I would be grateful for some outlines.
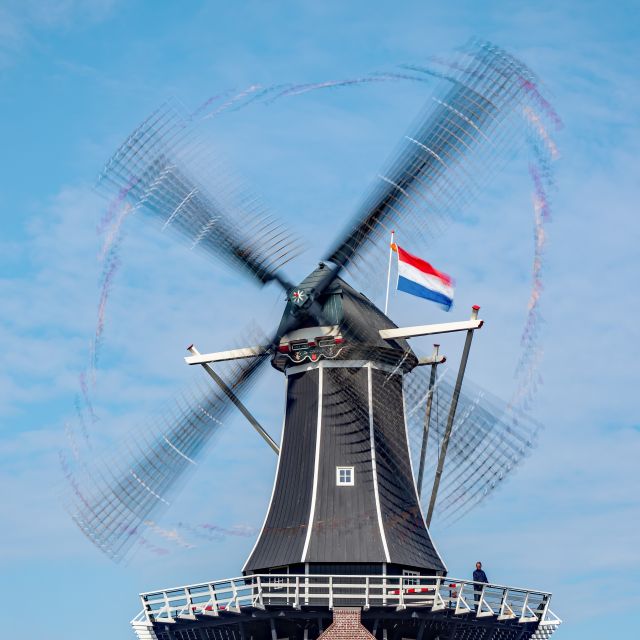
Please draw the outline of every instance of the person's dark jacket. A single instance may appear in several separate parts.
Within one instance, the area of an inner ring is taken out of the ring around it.
[[[476,582],[488,583],[488,580],[485,572],[481,569],[476,569],[473,573],[473,581]]]

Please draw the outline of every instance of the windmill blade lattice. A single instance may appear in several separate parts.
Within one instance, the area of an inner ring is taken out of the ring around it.
[[[148,430],[136,430],[119,455],[92,466],[90,473],[76,475],[66,472],[71,486],[69,510],[73,519],[89,539],[108,556],[116,561],[122,560],[144,530],[144,522],[153,514],[167,507],[177,487],[223,422],[233,404],[219,387],[201,384],[177,400],[174,406],[162,413],[159,419],[160,430],[155,426]],[[256,358],[235,362],[223,378],[237,396],[246,393],[256,379],[256,375],[268,358],[268,353]]]
[[[464,383],[460,396],[435,512],[438,523],[450,523],[460,518],[482,501],[514,471],[535,446],[541,426],[525,415],[517,412],[467,379]],[[430,423],[426,470],[422,496],[423,502],[428,503],[430,496],[430,484],[433,479],[438,452],[445,430],[453,392],[453,377],[445,371],[438,379],[435,385]],[[417,470],[422,441],[430,371],[425,367],[418,367],[406,376],[404,382],[406,405],[406,416],[414,466]]]
[[[496,47],[485,43],[470,45],[463,53],[454,73],[441,82],[433,98],[401,145],[399,150],[356,215],[344,238],[335,244],[327,259],[342,268],[346,268],[352,277],[371,290],[372,283],[384,283],[384,276],[373,277],[385,269],[389,235],[392,228],[405,238],[410,238],[414,247],[424,244],[443,230],[451,217],[457,214],[476,196],[482,187],[504,160],[505,152],[522,137],[515,134],[519,105],[526,97],[526,84],[534,77],[525,65]]]
[[[274,218],[257,199],[222,167],[212,153],[210,144],[192,119],[176,103],[170,102],[164,105],[137,128],[106,164],[99,178],[98,187],[132,210],[143,210],[159,223],[163,231],[167,230],[182,237],[190,246],[220,259],[233,268],[248,275],[261,284],[277,279],[285,288],[291,287],[279,272],[283,265],[301,252],[302,244],[289,233],[285,225]]]

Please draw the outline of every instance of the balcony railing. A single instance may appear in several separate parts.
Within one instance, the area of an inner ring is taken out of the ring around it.
[[[194,620],[207,616],[216,617],[226,613],[240,613],[243,607],[261,609],[271,606],[299,608],[306,606],[316,607],[359,606],[366,610],[373,607],[391,607],[397,610],[420,607],[433,611],[451,610],[456,615],[474,616],[479,618],[493,616],[499,620],[515,620],[522,624],[533,622],[546,625],[556,625],[561,622],[549,609],[551,594],[547,592],[433,576],[386,576],[261,574],[229,579],[140,594],[144,610],[133,620],[139,624],[145,620],[150,624]]]

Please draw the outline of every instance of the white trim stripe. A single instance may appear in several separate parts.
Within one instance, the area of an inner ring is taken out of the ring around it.
[[[378,523],[384,551],[386,561],[390,563],[390,557],[382,518],[377,477],[377,473],[375,447],[373,408],[372,381],[372,368],[369,362],[367,366],[368,384],[369,423],[370,437],[370,447],[373,483]]]
[[[403,420],[405,428],[405,433],[406,445],[409,456],[411,473],[412,476],[416,502],[418,506],[425,528],[434,550],[444,568],[445,573],[448,573],[448,569],[442,557],[437,548],[434,540],[426,524],[426,520],[424,514],[423,507],[417,492],[417,485],[411,453],[411,446],[409,440],[408,424],[407,420],[406,403],[404,389],[404,379],[403,377],[402,390],[402,400]],[[440,375],[441,380],[444,373]]]
[[[302,554],[301,562],[306,562],[314,520],[317,494],[321,445],[323,394],[323,368],[319,366],[318,397],[318,406],[316,436],[316,443],[314,467],[313,485],[312,498],[310,510],[308,526],[306,534],[305,542]]]

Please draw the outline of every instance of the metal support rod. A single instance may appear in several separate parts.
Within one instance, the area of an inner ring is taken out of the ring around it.
[[[430,502],[426,519],[426,526],[430,526],[445,461],[448,446],[453,426],[462,383],[465,371],[472,340],[474,329],[469,329],[467,334],[464,346],[459,370],[455,385],[445,431],[438,460]],[[472,309],[472,320],[476,320],[478,315],[479,307],[475,304]]]
[[[203,363],[201,366],[223,391],[227,396],[246,418],[251,425],[266,442],[275,453],[279,455],[280,451],[279,447],[267,432],[254,417],[233,391],[213,369],[209,364]],[[200,353],[192,344],[187,350],[195,355],[200,355]]]
[[[432,355],[433,362],[431,370],[427,396],[426,410],[425,414],[423,435],[422,442],[417,487],[418,497],[421,497],[422,488],[426,456],[430,423],[430,419],[433,396],[433,391],[436,378],[438,362],[438,357],[439,345],[434,343],[434,351]]]

